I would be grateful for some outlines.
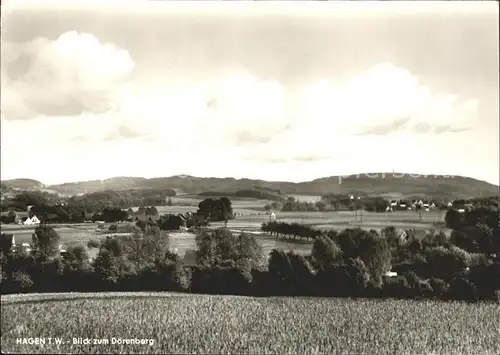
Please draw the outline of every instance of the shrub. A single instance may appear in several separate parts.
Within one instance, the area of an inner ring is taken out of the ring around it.
[[[467,279],[475,286],[478,298],[483,299],[495,299],[495,292],[500,290],[500,263],[486,263],[477,265],[471,267],[467,275]]]
[[[411,287],[408,281],[405,276],[395,276],[397,277],[388,278],[384,281],[383,288],[383,292],[386,297],[405,298],[411,295]]]
[[[98,241],[94,239],[90,239],[87,244],[87,247],[90,249],[95,248],[99,248],[100,244]]]
[[[33,280],[32,279],[28,273],[23,271],[14,271],[12,275],[11,281],[11,285],[13,288],[14,292],[29,292],[33,286],[34,284]]]
[[[433,291],[433,295],[437,298],[442,299],[448,294],[448,285],[444,280],[437,278],[433,277],[428,280],[429,284]]]
[[[306,295],[312,293],[313,281],[313,268],[304,257],[292,251],[287,253],[281,250],[272,249],[268,263],[269,276],[273,283],[273,288],[272,292],[281,295]]]
[[[368,270],[362,260],[358,258],[357,259],[349,258],[347,262],[336,264],[330,264],[326,269],[318,271],[315,277],[318,287],[320,295],[327,296],[340,296],[344,297],[355,296],[359,296],[363,294],[370,280],[370,275]]]
[[[449,298],[454,300],[469,301],[478,301],[477,292],[475,285],[462,275],[456,275],[452,280],[449,287],[448,294]]]

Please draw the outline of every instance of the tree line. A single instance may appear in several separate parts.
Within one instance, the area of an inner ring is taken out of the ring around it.
[[[11,200],[3,205],[3,209],[8,209],[8,213],[0,217],[2,224],[16,223],[17,216],[15,211],[25,212],[30,206],[29,217],[36,215],[42,222],[51,223],[82,223],[86,221],[103,221],[109,223],[134,220],[134,214],[131,208],[126,206],[140,206],[148,209],[145,213],[157,216],[158,212],[154,204],[146,204],[146,202],[156,202],[159,206],[169,204],[165,197],[139,200],[131,198],[120,201],[116,196],[117,192],[98,192],[80,197],[74,197],[62,202],[53,195],[36,191],[31,191],[18,194]],[[201,201],[195,214],[186,219],[188,227],[207,225],[209,221],[223,221],[233,219],[232,202],[226,197],[220,198],[208,198]],[[181,221],[167,215],[163,220],[163,224],[169,223],[169,229],[176,224],[181,225]],[[100,201],[99,196],[108,196]],[[172,221],[167,222],[168,218]],[[123,197],[128,195],[119,195]]]
[[[292,197],[273,202],[265,206],[266,210],[278,210],[284,212],[315,212],[338,211],[347,211],[364,210],[368,212],[385,212],[390,205],[390,201],[382,197],[376,196],[362,196],[352,199],[349,196],[334,194],[323,195],[320,200],[315,202],[305,201]],[[434,201],[436,208],[443,209],[447,208],[445,201]],[[400,201],[401,205],[412,206],[412,199]],[[420,208],[417,204],[416,209]]]
[[[99,252],[93,261],[89,260],[86,248],[79,246],[70,248],[61,256],[57,256],[58,233],[48,226],[38,226],[33,236],[32,253],[13,252],[7,242],[1,242],[1,257],[2,293],[72,291],[76,292],[117,291],[182,291],[200,293],[233,294],[259,296],[386,297],[452,299],[473,301],[484,300],[498,300],[500,288],[500,262],[490,254],[470,252],[455,245],[438,234],[419,240],[414,239],[404,240],[391,234],[391,227],[381,233],[354,228],[316,237],[308,256],[276,249],[266,256],[255,236],[243,233],[236,236],[226,228],[199,230],[196,237],[196,261],[192,264],[185,264],[178,255],[169,251],[169,237],[154,221],[135,228],[127,237],[108,237],[98,243]],[[386,277],[388,270],[397,271],[398,277]],[[400,258],[395,258],[395,249]]]

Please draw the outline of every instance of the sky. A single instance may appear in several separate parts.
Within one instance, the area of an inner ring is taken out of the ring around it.
[[[333,175],[394,171],[428,175],[439,174],[468,176],[499,185],[499,53],[498,3],[488,2],[209,2],[123,1],[117,2],[79,1],[10,1],[3,1],[1,23],[1,179],[32,178],[47,184],[110,178],[116,176],[160,177],[185,174],[206,177],[228,177],[300,182]]]

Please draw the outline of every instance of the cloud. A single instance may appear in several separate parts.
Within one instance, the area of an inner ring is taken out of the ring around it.
[[[242,146],[266,143],[282,132],[287,129],[286,96],[285,90],[281,84],[273,80],[262,80],[244,72],[231,75],[226,75],[221,78],[204,83],[201,89],[205,98],[206,111],[202,118],[198,121],[199,127],[218,139],[223,139],[229,144],[236,146]]]
[[[71,31],[63,34],[55,40],[40,38],[27,43],[2,42],[2,111],[7,119],[29,119],[41,116],[74,116],[91,113],[96,114],[103,113],[116,106],[119,102],[126,80],[136,65],[127,51],[112,44],[101,43],[94,35]]]
[[[450,93],[436,93],[420,83],[418,78],[405,69],[397,67],[389,63],[383,63],[373,67],[361,75],[351,80],[345,85],[336,90],[330,89],[332,94],[326,97],[332,102],[338,105],[330,110],[330,116],[337,116],[348,124],[350,131],[358,135],[384,135],[393,133],[404,132],[420,134],[435,134],[463,132],[471,128],[471,121],[476,117],[479,103],[477,99],[472,98],[462,99]]]
[[[102,113],[84,112],[77,117],[40,115],[30,120],[12,120],[2,109],[2,149],[8,170],[28,171],[22,163],[25,156],[42,148],[44,153],[39,159],[41,164],[44,159],[57,159],[56,166],[67,160],[86,161],[92,166],[92,153],[95,157],[104,149],[123,152],[120,160],[103,167],[104,175],[113,176],[131,161],[141,162],[146,154],[148,159],[168,161],[168,166],[176,167],[178,173],[200,174],[227,171],[230,176],[232,168],[244,175],[236,166],[249,166],[278,174],[286,168],[290,175],[313,176],[333,174],[330,169],[348,171],[364,168],[387,170],[409,163],[406,150],[394,150],[400,146],[418,146],[422,158],[418,163],[426,166],[436,147],[427,146],[427,135],[459,132],[473,127],[479,102],[471,98],[461,99],[451,93],[434,92],[406,70],[389,64],[381,64],[345,81],[322,79],[291,88],[271,79],[258,77],[247,72],[217,73],[209,80],[192,83],[172,83],[168,77],[155,87],[151,84],[124,88],[114,80],[112,87],[120,94],[108,96],[114,99],[113,109]],[[439,142],[462,138],[448,135]],[[132,170],[124,170],[119,174],[133,174]],[[18,146],[21,135],[26,144]],[[11,77],[24,74],[10,72]],[[150,176],[166,174],[150,172]],[[410,162],[417,164],[417,156]],[[214,168],[221,165],[229,165],[223,168]]]

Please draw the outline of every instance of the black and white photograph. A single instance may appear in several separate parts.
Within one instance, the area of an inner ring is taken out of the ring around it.
[[[302,1],[8,0],[1,2],[0,149],[1,196],[0,211],[1,352],[7,354],[385,354],[500,354],[499,75],[499,7],[497,1]]]

